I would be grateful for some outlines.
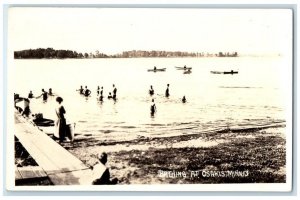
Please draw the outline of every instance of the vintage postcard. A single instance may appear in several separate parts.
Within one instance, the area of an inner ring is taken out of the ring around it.
[[[278,191],[291,191],[292,181],[292,146],[293,22],[293,9],[281,8],[256,9],[240,8],[213,8],[189,7],[149,8],[145,7],[131,8],[97,6],[89,7],[9,6],[7,12],[7,130],[6,134],[7,158],[7,189],[12,191],[25,190],[37,191],[41,190],[52,191],[62,190],[73,191]]]

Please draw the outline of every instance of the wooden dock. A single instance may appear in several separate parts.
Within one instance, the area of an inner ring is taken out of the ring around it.
[[[15,183],[21,185],[27,182],[32,182],[36,180],[44,180],[48,178],[47,174],[44,171],[41,167],[37,166],[24,166],[22,167],[15,167]]]
[[[34,125],[28,120],[23,117],[17,112],[15,112],[15,135],[24,147],[46,175],[50,178],[51,182],[55,185],[84,185],[91,184],[92,180],[92,170],[88,167],[81,161],[65,149],[39,129],[38,127]],[[15,179],[22,178],[22,173],[18,170],[17,170]]]

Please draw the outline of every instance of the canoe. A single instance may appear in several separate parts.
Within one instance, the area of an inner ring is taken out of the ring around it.
[[[178,70],[191,70],[193,68],[191,67],[185,67],[187,68],[181,67],[176,67],[176,66],[174,67]]]
[[[224,74],[238,74],[238,71],[232,71],[234,70],[230,71],[224,71]]]
[[[234,71],[233,70],[229,71],[209,71],[213,74],[238,74],[238,71]]]
[[[156,68],[158,69],[153,70],[155,69],[148,69],[148,72],[153,72],[162,71],[166,71],[166,68]]]

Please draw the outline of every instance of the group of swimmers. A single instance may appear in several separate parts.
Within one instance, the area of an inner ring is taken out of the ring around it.
[[[48,95],[53,96],[55,95],[53,93],[51,88],[50,87],[48,92],[43,89],[41,95],[40,95],[36,97],[35,98],[39,98],[42,97],[44,102],[47,101],[48,97]],[[89,97],[91,94],[91,92],[86,85],[84,90],[82,85],[80,88],[76,91],[79,91],[80,94],[86,96],[84,97]],[[115,84],[113,84],[113,88],[112,92],[109,92],[109,94],[107,98],[110,99],[116,100],[117,98],[117,89],[115,86]],[[98,86],[97,89],[97,99],[101,102],[103,102],[104,97],[103,94],[103,85],[102,87]],[[25,102],[26,105],[24,110],[25,114],[30,112],[29,107],[29,99],[34,98],[33,94],[31,90],[28,95],[28,99]],[[152,99],[152,103],[150,107],[150,111],[151,115],[154,115],[156,112],[157,111],[154,99]],[[167,87],[165,91],[165,97],[169,97],[170,95],[169,84],[167,84]],[[149,95],[152,96],[155,94],[153,86],[151,84],[149,91]],[[187,101],[185,96],[183,96],[182,100],[181,98],[182,103],[186,103]]]
[[[156,106],[154,100],[155,99],[152,99],[152,103],[150,107],[150,112],[152,116],[155,114],[156,110]],[[170,96],[169,87],[171,85],[167,84],[167,88],[165,92],[165,97],[169,97]],[[151,96],[155,95],[154,94],[154,90],[152,85],[150,85],[149,94]],[[183,96],[182,101],[182,103],[186,103],[186,101],[187,101],[185,96]]]
[[[79,87],[81,88],[75,91],[79,91],[80,94],[86,96],[84,97],[89,97],[91,94],[91,92],[87,87],[86,85],[84,90],[82,86]],[[109,94],[107,98],[110,99],[117,100],[117,89],[113,83],[113,91],[111,92],[109,92]],[[97,94],[98,100],[102,102],[104,98],[103,93],[103,87],[102,85],[101,89],[99,85],[97,88]]]
[[[45,102],[46,102],[48,98],[48,96],[54,96],[56,95],[52,92],[52,88],[49,88],[48,92],[43,89],[42,88],[42,92],[39,96],[35,97],[34,98],[34,94],[30,91],[27,97],[19,97],[19,95],[17,94],[15,94],[14,99],[15,103],[15,107],[25,116],[28,117],[31,111],[30,110],[30,99],[37,98],[35,99],[42,97],[44,103]],[[16,103],[21,102],[19,101],[24,101],[24,105],[23,110],[21,107],[17,106],[16,107]]]
[[[54,93],[52,92],[52,88],[49,88],[48,92],[43,89],[42,88],[42,92],[39,96],[35,97],[34,96],[31,90],[28,95],[28,99],[37,98],[35,99],[42,97],[43,99],[43,101],[47,101],[49,95],[50,96],[54,96]]]
[[[77,90],[75,91],[79,91],[80,94],[86,96],[84,97],[89,97],[91,94],[91,92],[86,85],[84,90],[82,86],[79,86],[81,87]],[[113,84],[113,88],[112,92],[109,92],[109,94],[107,98],[110,99],[116,100],[117,98],[117,89],[115,86],[115,84]],[[98,86],[97,89],[97,99],[101,102],[103,102],[104,97],[103,94],[103,85],[102,87]],[[153,114],[157,111],[156,106],[154,100],[155,99],[152,99],[152,103],[150,107],[150,111],[151,115],[155,115]],[[165,93],[165,97],[169,97],[170,95],[169,86],[171,85],[167,84],[167,87]],[[151,84],[149,91],[149,95],[152,96],[153,96],[155,92],[154,91],[153,87]],[[183,96],[182,101],[182,103],[186,103],[186,101],[187,101],[185,96]]]

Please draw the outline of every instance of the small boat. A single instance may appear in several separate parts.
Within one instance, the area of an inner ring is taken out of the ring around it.
[[[54,126],[54,120],[43,118],[39,118],[31,120],[38,126],[46,127],[50,126]]]
[[[175,66],[176,69],[179,70],[191,70],[193,68],[191,67],[179,67]]]
[[[209,71],[213,74],[238,74],[238,71],[234,71],[233,70],[229,71]]]
[[[148,72],[155,72],[162,71],[166,71],[166,68],[158,68],[156,69],[148,69]]]
[[[224,71],[224,74],[238,74],[238,71],[234,71],[233,70],[229,71]]]

